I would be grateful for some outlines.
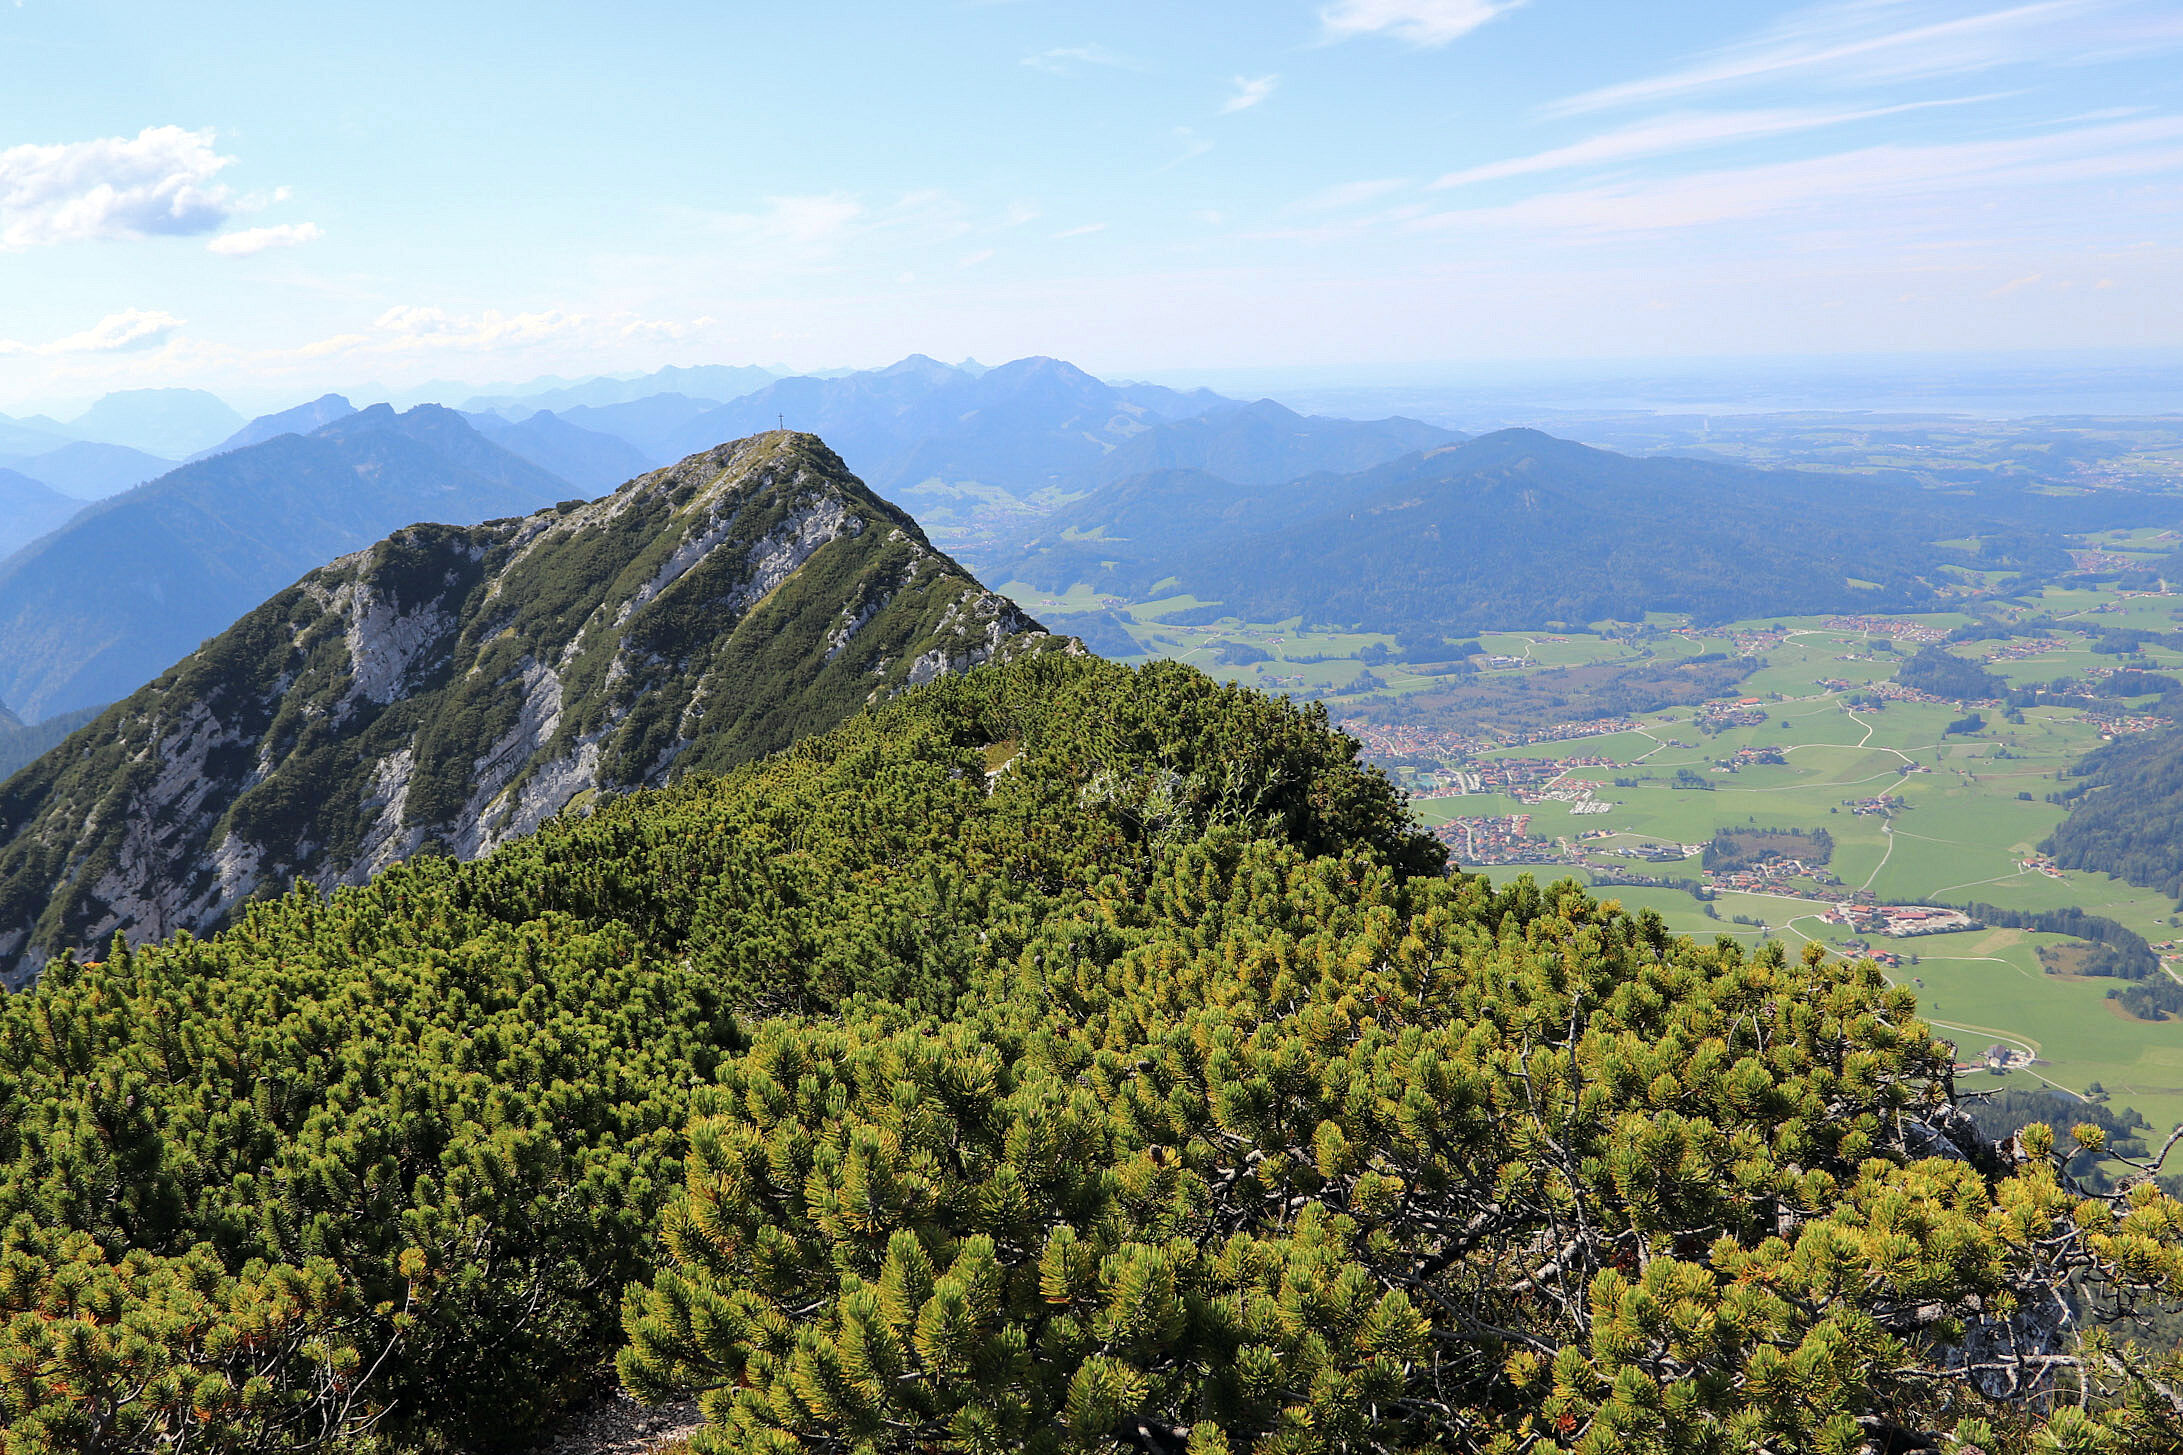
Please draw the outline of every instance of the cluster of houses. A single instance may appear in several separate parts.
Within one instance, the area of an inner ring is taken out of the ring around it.
[[[1988,662],[2000,662],[2017,661],[2044,655],[2061,647],[2062,643],[2050,637],[2013,638],[1984,654],[1984,660]]]
[[[1832,617],[1826,624],[1829,629],[1922,644],[1942,641],[1948,636],[1948,629],[1904,618],[1853,615]]]
[[[1682,627],[1673,629],[1672,634],[1700,644],[1708,649],[1717,649],[1715,645],[1724,638],[1732,642],[1739,655],[1756,656],[1786,640],[1789,633],[1785,626],[1773,625],[1759,628],[1727,628],[1705,629]]]
[[[1341,729],[1359,741],[1370,754],[1383,757],[1412,756],[1433,756],[1445,758],[1464,758],[1493,746],[1477,736],[1452,730],[1348,719],[1338,723]]]
[[[1754,863],[1740,869],[1724,871],[1702,870],[1702,882],[1718,891],[1775,892],[1800,879],[1814,880],[1824,884],[1837,885],[1841,882],[1822,865],[1810,864],[1800,858],[1773,858]]]
[[[1778,747],[1746,747],[1738,750],[1727,758],[1716,760],[1712,772],[1735,773],[1743,767],[1761,765],[1782,765],[1787,762],[1783,753]]]
[[[1583,780],[1562,781],[1570,770],[1579,767],[1614,767],[1613,759],[1583,756],[1562,760],[1535,758],[1491,758],[1476,760],[1467,767],[1447,773],[1439,784],[1418,792],[1418,798],[1439,798],[1484,793],[1505,794],[1527,804],[1549,801],[1576,802],[1589,799],[1600,784]],[[1606,811],[1602,808],[1574,810],[1588,812]]]
[[[1700,732],[1710,734],[1734,728],[1763,726],[1767,719],[1761,700],[1755,697],[1744,697],[1732,703],[1708,705],[1693,722]]]
[[[2102,736],[2108,738],[2166,728],[2173,724],[2167,717],[2148,714],[2127,714],[2111,716],[2087,713],[2085,720],[2094,725]]]
[[[1981,928],[1981,923],[1960,910],[1934,906],[1900,906],[1865,904],[1846,900],[1822,914],[1822,922],[1843,925],[1860,934],[1876,933],[1899,939]]]
[[[1449,846],[1459,863],[1468,866],[1556,863],[1556,845],[1550,841],[1528,836],[1529,814],[1458,818],[1436,828],[1433,833]]]

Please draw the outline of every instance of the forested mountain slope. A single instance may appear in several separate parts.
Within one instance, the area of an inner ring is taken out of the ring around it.
[[[1234,487],[1225,502],[1202,475],[1183,480],[1183,507],[1175,527],[1161,523],[1161,480],[1122,481],[1062,508],[1020,553],[985,567],[988,577],[1062,591],[1079,582],[1131,596],[1165,581],[1251,621],[1289,618],[1386,630],[1412,625],[1448,631],[1639,618],[1649,611],[1689,612],[1701,620],[1851,609],[1900,609],[1930,600],[1943,564],[2065,566],[2064,552],[1981,520],[1960,501],[1864,480],[1754,470],[1669,457],[1629,458],[1518,428],[1431,450],[1359,474],[1312,477],[1273,487]],[[1933,540],[1982,530],[1984,555],[1934,547]]]
[[[2041,847],[2064,868],[2108,873],[2172,896],[2183,896],[2183,729],[2172,728],[2122,737],[2097,749],[2073,769],[2066,793],[2072,808]]]
[[[331,422],[307,436],[285,435],[182,467],[74,517],[66,526],[0,565],[0,701],[28,719],[111,702],[134,690],[303,573],[418,520],[465,523],[529,512],[577,493],[567,483],[481,438],[453,411],[425,405],[401,415],[382,405]]]
[[[1354,473],[1409,454],[1461,441],[1458,433],[1405,418],[1354,420],[1300,415],[1269,399],[1241,407],[1213,410],[1139,433],[1115,448],[1085,474],[1086,484],[1105,485],[1159,470],[1191,469],[1243,486],[1272,486],[1317,473]]]
[[[780,756],[555,821],[485,861],[411,860],[362,888],[253,906],[229,932],[67,964],[0,1006],[0,1210],[5,1212],[0,1398],[11,1452],[318,1450],[362,1434],[400,1450],[517,1450],[607,1351],[640,1393],[701,1395],[700,1451],[1257,1453],[2163,1450],[2183,1436],[2177,1361],[2081,1340],[2063,1299],[2173,1302],[2183,1291],[2183,1210],[2150,1186],[2104,1197],[2069,1184],[2045,1127],[1989,1148],[1950,1101],[1950,1052],[1876,968],[1689,941],[1575,891],[1443,876],[1439,851],[1325,719],[1165,663],[1139,671],[1043,652],[926,686]]]
[[[467,858],[531,831],[579,795],[661,783],[690,768],[718,770],[837,724],[877,696],[1053,639],[930,547],[909,517],[870,493],[814,437],[776,433],[720,447],[639,479],[603,500],[470,527],[418,525],[303,577],[0,788],[0,963],[26,975],[61,949],[216,925],[246,898],[292,884],[354,882],[425,847]]]

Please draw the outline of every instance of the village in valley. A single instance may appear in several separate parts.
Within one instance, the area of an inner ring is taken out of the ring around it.
[[[2173,901],[2156,891],[2057,865],[2040,846],[2066,811],[2057,801],[2070,768],[2102,742],[2168,725],[2156,696],[2113,697],[2104,684],[2183,673],[2183,594],[2069,577],[2032,597],[1978,613],[1854,614],[1705,625],[1672,618],[1479,635],[1479,653],[1453,678],[1446,663],[1410,665],[1388,637],[1235,621],[1163,627],[1164,603],[1099,603],[1128,613],[1147,647],[1252,684],[1315,698],[1402,787],[1458,866],[1494,878],[1572,879],[1599,895],[1659,912],[1676,933],[1822,946],[1918,989],[1922,1014],[1959,1044],[1964,1067],[2009,1084],[2072,1090],[2097,1081],[2158,1119],[2183,1120],[2183,1044],[2163,1022],[2136,1019],[2115,1007],[2115,982],[2053,970],[2040,951],[2068,941],[2037,918],[2073,908],[2118,922],[2159,949],[2162,973],[2183,982]],[[1696,697],[1598,710],[1625,672],[1655,684],[1681,662],[1725,685]],[[2006,684],[2004,692],[1954,697],[1904,669],[1920,653],[1944,653]],[[2174,550],[2173,532],[2099,540],[2078,559],[2101,572]],[[1233,641],[1254,645],[1267,659],[1224,669],[1213,661]],[[1065,628],[1071,601],[1035,602]]]

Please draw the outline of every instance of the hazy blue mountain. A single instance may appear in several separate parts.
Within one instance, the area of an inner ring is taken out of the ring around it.
[[[919,354],[891,366],[834,379],[788,378],[697,418],[670,440],[670,454],[702,447],[702,443],[785,423],[823,434],[853,467],[884,491],[932,480],[980,482],[1021,494],[1074,481],[1112,450],[1155,424],[1215,407],[1207,399],[1153,386],[1110,386],[1062,360],[1023,358],[974,375]]]
[[[561,478],[585,494],[607,491],[656,467],[657,461],[623,438],[577,426],[548,411],[542,411],[517,424],[491,414],[467,415],[473,426],[502,447]]]
[[[777,377],[775,371],[755,366],[704,365],[687,367],[669,366],[638,378],[622,379],[601,377],[572,383],[543,380],[513,393],[470,398],[461,405],[466,412],[495,412],[514,419],[542,410],[565,414],[571,409],[600,407],[628,403],[661,394],[681,394],[718,404],[761,390]]]
[[[916,354],[886,368],[829,377],[790,377],[692,420],[664,440],[658,452],[671,457],[704,446],[700,443],[785,424],[822,433],[855,470],[913,512],[938,545],[965,558],[988,554],[998,542],[1035,524],[1057,505],[1097,484],[1096,472],[1109,454],[1150,428],[1234,404],[1202,390],[1188,394],[1152,385],[1110,385],[1061,360],[1033,357],[974,372]]]
[[[1766,471],[1665,457],[1631,459],[1526,430],[1506,430],[1346,476],[1317,476],[1278,487],[1235,487],[1199,473],[1162,474],[1119,483],[1075,503],[1019,553],[987,568],[986,578],[1060,591],[1079,581],[1130,596],[1167,581],[1244,619],[1469,630],[1637,618],[1648,611],[1686,611],[1703,620],[1852,609],[1895,610],[1929,602],[1944,564],[2045,569],[2067,561],[2059,549],[1996,530],[1968,502],[1862,478]],[[1979,559],[1929,542],[1976,532],[1986,537]]]
[[[70,436],[54,422],[40,418],[36,420],[20,420],[0,415],[0,456],[28,456],[45,453],[67,442]]]
[[[577,407],[556,411],[560,418],[578,427],[612,435],[623,440],[655,459],[672,458],[673,443],[693,420],[720,407],[719,403],[678,393],[665,393],[617,404]]]
[[[0,457],[0,467],[14,469],[79,500],[99,500],[153,479],[173,469],[177,461],[120,445],[77,440],[39,455],[24,457]]]
[[[480,436],[454,411],[424,405],[400,415],[380,404],[303,436],[289,435],[177,468],[160,479],[97,505],[0,565],[0,700],[31,720],[124,696],[303,573],[415,521],[465,524],[526,513],[576,493],[567,483]]]
[[[81,439],[124,446],[173,459],[185,458],[228,437],[245,423],[242,416],[214,395],[202,390],[172,388],[129,390],[108,394],[66,425],[69,433]]]
[[[61,525],[84,507],[84,502],[55,490],[40,480],[0,467],[0,558],[5,556]]]
[[[280,412],[258,417],[213,448],[200,453],[196,458],[222,453],[260,443],[284,434],[307,434],[328,424],[357,412],[349,400],[339,394],[329,393],[311,402]]]
[[[1349,473],[1364,470],[1410,453],[1462,440],[1458,433],[1402,417],[1363,421],[1300,415],[1269,399],[1239,408],[1225,408],[1174,421],[1136,435],[1103,457],[1090,477],[1104,485],[1159,470],[1190,469],[1241,485],[1272,485],[1320,472]]]

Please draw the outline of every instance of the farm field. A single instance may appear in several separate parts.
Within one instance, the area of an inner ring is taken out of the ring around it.
[[[1945,641],[1974,618],[1958,611],[1883,618],[1781,618],[1696,629],[1670,617],[1580,631],[1480,633],[1469,669],[1454,679],[1443,662],[1416,671],[1394,636],[1209,618],[1218,605],[1180,597],[1142,603],[1028,592],[1018,599],[1061,631],[1075,611],[1113,611],[1144,649],[1256,687],[1318,698],[1409,789],[1419,818],[1451,840],[1459,861],[1501,880],[1574,878],[1602,896],[1658,910],[1677,933],[1820,940],[1836,953],[1896,955],[1886,974],[1918,991],[1922,1009],[1971,1063],[1997,1043],[2031,1058],[2006,1074],[1964,1070],[1964,1088],[2052,1086],[2077,1095],[2093,1082],[2164,1130],[2183,1121],[2183,1022],[2134,1020],[2107,997],[2116,981],[2049,974],[2036,953],[2065,937],[2000,926],[1893,940],[1819,918],[1858,895],[1883,904],[1984,904],[2027,913],[2075,907],[2116,920],[2158,946],[2179,934],[2173,900],[2108,876],[2054,869],[2037,849],[2066,811],[2048,799],[2070,767],[2116,732],[2151,724],[2106,722],[2077,707],[1969,708],[1903,688],[1896,676],[1914,652],[1934,644],[2020,689],[2066,678],[2094,682],[2120,666],[2183,675],[2183,652],[2154,641],[2118,652],[2113,632],[2175,633],[2183,623],[2183,596],[2075,582],[2022,597],[1993,617],[2029,634],[1999,640]],[[1633,669],[1651,672],[1742,657],[1735,685],[1694,700],[1598,718],[1593,683]],[[1825,831],[1825,864],[1753,877],[1710,873],[1704,847],[1726,829]],[[1475,862],[1462,821],[1520,835],[1510,851],[1553,864]],[[2124,560],[2175,549],[2143,532],[2089,543]],[[1569,722],[1548,721],[1560,701],[1572,706]]]

